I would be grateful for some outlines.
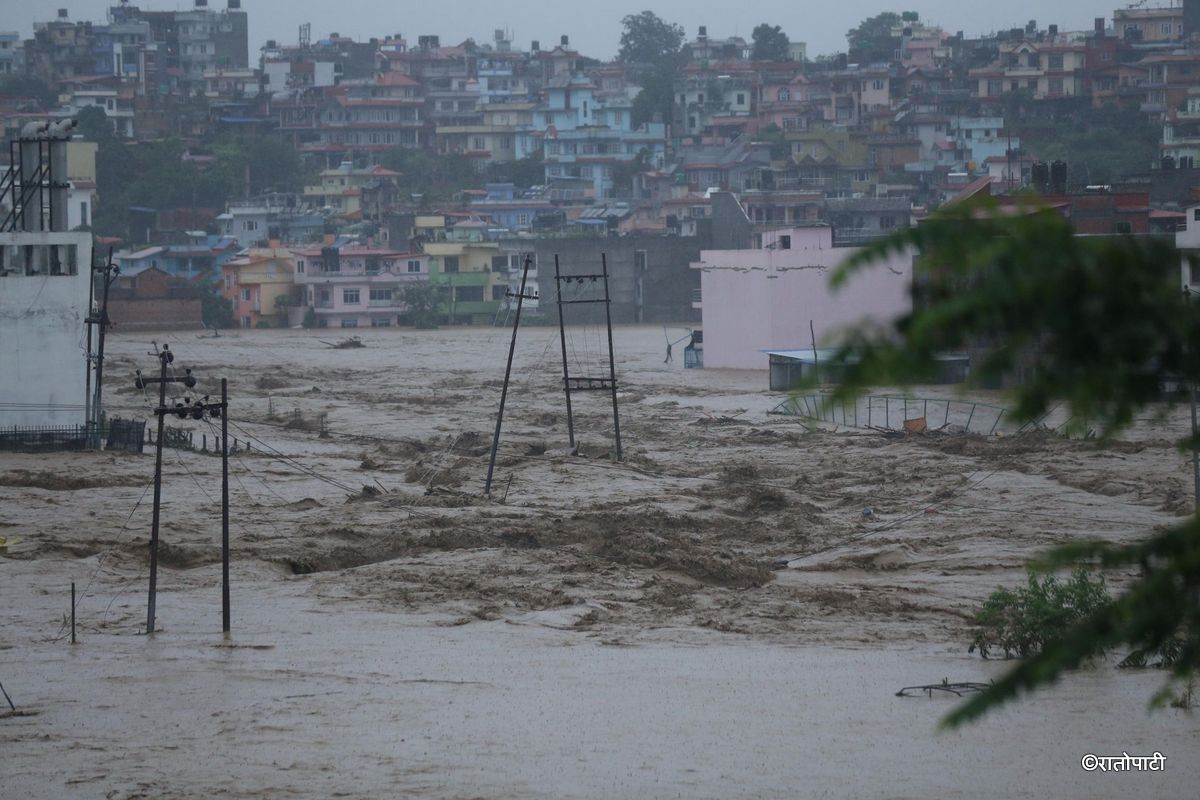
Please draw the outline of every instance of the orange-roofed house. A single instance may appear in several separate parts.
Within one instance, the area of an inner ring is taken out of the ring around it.
[[[232,303],[234,325],[244,328],[265,327],[286,327],[289,303],[279,304],[278,298],[291,298],[294,284],[294,260],[289,250],[280,248],[252,248],[244,254],[226,263],[223,268],[222,295]]]

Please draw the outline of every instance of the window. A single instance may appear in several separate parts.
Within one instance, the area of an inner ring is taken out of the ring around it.
[[[791,235],[781,235],[779,238],[779,249],[786,250],[791,250]]]
[[[884,89],[884,81],[881,79],[876,79],[873,83],[873,90],[879,91]]]
[[[339,325],[343,328],[358,328],[358,319],[342,319]]]
[[[241,300],[244,302],[251,302],[252,298],[252,289],[248,288],[243,288],[241,291]]]
[[[783,88],[778,91],[778,100],[782,102],[790,101],[790,90],[786,88]]]
[[[324,305],[330,304],[331,299],[331,294],[329,290],[321,290],[318,294],[318,302]]]
[[[243,228],[247,231],[253,231],[257,229],[257,221],[253,220],[246,220],[243,224]]]
[[[647,271],[647,250],[635,250],[634,255],[634,263],[635,271],[639,273]]]
[[[1062,78],[1054,78],[1049,80],[1048,86],[1049,94],[1054,95],[1059,95],[1063,94],[1064,88],[1064,83]]]
[[[374,303],[379,302],[391,302],[393,298],[393,290],[389,288],[373,288],[369,290],[369,300]]]
[[[305,271],[305,263],[303,259],[297,259],[296,264],[296,272],[299,274],[303,274]]]
[[[481,302],[484,298],[484,288],[480,286],[476,287],[469,287],[455,287],[456,300],[460,302]]]
[[[745,105],[745,93],[737,93],[736,98],[736,105]]]
[[[356,288],[357,289],[343,289],[343,304],[350,305],[356,305],[360,303],[360,290]]]
[[[554,115],[551,113],[544,113],[544,124],[549,125],[554,125]]]
[[[410,273],[417,273],[421,272],[421,261],[415,259],[407,261],[407,271]]]
[[[1064,66],[1064,59],[1062,54],[1052,54],[1048,56],[1048,69],[1053,70],[1062,70]]]
[[[390,318],[382,318],[376,317],[371,319],[371,327],[375,328],[388,327],[392,326]]]
[[[443,271],[446,273],[457,273],[459,270],[459,256],[445,256],[443,262]]]
[[[517,225],[529,225],[529,214],[523,213],[518,215],[517,220]]]
[[[1132,233],[1132,227],[1130,222],[1126,221],[1119,221],[1115,223],[1114,232],[1118,234],[1128,234]]]
[[[896,220],[894,215],[888,214],[881,214],[879,220],[879,227],[883,230],[890,230],[896,227]]]
[[[80,219],[82,225],[89,225],[88,209],[88,202],[84,201],[80,201]]]

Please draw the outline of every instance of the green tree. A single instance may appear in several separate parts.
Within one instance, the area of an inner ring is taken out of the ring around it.
[[[859,334],[848,340],[839,357],[850,366],[834,402],[870,386],[927,381],[936,371],[936,354],[983,340],[1004,343],[972,368],[971,383],[985,385],[1023,363],[1030,378],[1015,390],[1015,417],[1025,421],[1041,418],[1056,402],[1066,403],[1075,418],[1087,419],[1106,439],[1131,423],[1138,411],[1161,400],[1162,386],[1200,383],[1200,303],[1188,303],[1179,290],[1179,264],[1200,266],[1200,259],[1179,253],[1169,240],[1132,237],[1077,237],[1059,212],[1029,208],[1023,214],[1004,214],[991,202],[948,207],[918,226],[858,252],[834,277],[835,285],[880,256],[917,250],[916,285],[921,287],[920,303],[886,336]],[[1077,566],[1139,571],[1121,594],[1041,643],[1040,651],[948,716],[944,724],[953,725],[978,717],[989,708],[1041,686],[1109,649],[1127,648],[1138,654],[1171,651],[1168,667],[1174,679],[1187,681],[1200,666],[1200,519],[1194,518],[1126,546],[1099,541],[1063,546],[1034,562],[1038,570]],[[1155,700],[1165,700],[1172,683]]]
[[[635,15],[627,15],[622,19],[623,31],[621,35],[617,61],[624,63],[660,65],[665,62],[674,64],[678,60],[684,42],[685,32],[681,25],[666,22],[649,9]]]
[[[751,58],[755,60],[772,61],[783,61],[790,59],[790,42],[788,37],[779,25],[772,26],[764,22],[755,27],[752,32],[753,45]]]
[[[111,145],[116,138],[115,133],[104,109],[98,106],[87,106],[79,111],[76,117],[78,123],[78,132],[85,140],[96,143],[101,146]]]
[[[230,328],[233,324],[233,307],[231,302],[220,294],[215,288],[211,288],[202,295],[202,320],[204,325],[209,328]]]
[[[404,288],[401,294],[409,320],[417,329],[432,329],[437,327],[437,319],[444,305],[445,293],[445,287],[426,282],[410,284]]]
[[[653,121],[655,115],[660,114],[662,122],[671,123],[674,112],[674,88],[677,69],[674,64],[664,63],[654,67],[643,75],[641,90],[634,99],[631,114],[631,124],[636,127]]]
[[[512,162],[490,165],[487,171],[488,179],[493,182],[509,182],[523,188],[543,184],[545,180],[543,154],[540,150],[530,155]]]
[[[423,195],[426,200],[449,200],[458,192],[481,185],[482,178],[471,159],[459,154],[437,155],[423,150],[401,147],[397,147],[386,152],[381,159],[382,164],[389,169],[402,173],[399,183],[402,189],[409,193]]]
[[[58,102],[58,94],[52,86],[36,76],[19,74],[6,76],[0,80],[0,95],[10,97],[27,97],[32,99],[43,109],[50,109],[56,106]]]
[[[872,63],[892,60],[899,41],[892,34],[893,28],[902,22],[901,14],[893,12],[883,12],[865,20],[847,33],[850,60],[859,63]]]

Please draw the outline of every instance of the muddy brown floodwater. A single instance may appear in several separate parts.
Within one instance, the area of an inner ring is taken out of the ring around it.
[[[937,732],[954,699],[898,699],[902,685],[990,679],[1006,667],[967,654],[973,610],[994,587],[1022,582],[1024,561],[1045,547],[1086,537],[1126,541],[1191,512],[1190,468],[1170,442],[1186,429],[1186,411],[1141,421],[1124,439],[1103,447],[1042,433],[995,437],[818,429],[766,413],[783,398],[766,391],[766,375],[665,365],[663,330],[634,326],[616,330],[626,462],[613,463],[608,395],[575,395],[579,456],[568,456],[557,329],[522,329],[491,502],[481,495],[509,335],[504,329],[358,331],[365,348],[332,350],[340,331],[244,331],[220,336],[159,335],[211,393],[228,377],[232,407],[233,637],[220,637],[220,461],[209,453],[166,450],[157,634],[140,636],[144,623],[152,453],[0,454],[0,681],[22,713],[0,717],[0,798],[383,797],[510,798],[733,797],[1194,797],[1200,781],[1200,720],[1181,710],[1146,711],[1163,676],[1100,663],[960,731]],[[133,387],[133,370],[153,368],[149,336],[115,335],[106,372],[109,415],[147,418],[152,399]],[[1162,773],[1084,772],[1082,756],[1155,753],[1168,758]],[[66,641],[70,582],[78,584],[79,645]],[[188,422],[196,444],[214,445],[211,425]],[[940,386],[917,395],[949,396]]]

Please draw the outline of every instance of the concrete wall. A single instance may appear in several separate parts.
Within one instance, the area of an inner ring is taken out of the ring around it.
[[[567,239],[522,239],[502,242],[502,249],[533,250],[536,256],[541,315],[557,319],[554,259],[558,254],[561,272],[565,275],[601,273],[603,255],[607,256],[613,324],[697,322],[700,314],[692,305],[694,291],[700,288],[699,276],[688,268],[708,242],[707,237],[676,237],[648,235]],[[603,305],[573,305],[567,313],[568,324],[602,323],[604,319]],[[639,266],[639,251],[645,252],[645,269]],[[574,290],[564,290],[564,298],[574,297]],[[600,286],[597,296],[604,296]]]
[[[6,250],[6,258],[0,273],[0,426],[81,425],[85,420],[86,363],[83,349],[88,303],[92,240],[89,233],[0,233],[0,246]],[[27,274],[14,259],[11,248],[44,247],[50,243],[75,245],[74,275]],[[52,408],[65,405],[79,408]]]
[[[113,325],[113,332],[119,333],[140,330],[193,330],[202,328],[202,302],[198,299],[178,299],[157,298],[153,299],[109,299],[109,317]]]
[[[780,230],[775,235],[791,237],[789,249],[782,249],[778,240],[763,243],[775,245],[770,249],[704,251],[693,269],[701,274],[705,363],[706,368],[767,369],[769,360],[763,349],[796,349],[810,347],[810,319],[815,329],[818,345],[831,344],[842,329],[859,324],[887,324],[911,310],[912,256],[895,256],[860,273],[837,292],[828,285],[833,270],[858,249],[833,247],[830,227]]]

